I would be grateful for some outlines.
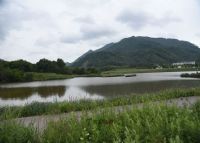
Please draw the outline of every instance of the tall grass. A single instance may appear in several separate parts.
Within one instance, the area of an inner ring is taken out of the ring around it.
[[[39,142],[39,135],[37,131],[33,127],[29,126],[30,127],[25,127],[22,125],[21,125],[18,123],[10,121],[8,121],[8,122],[0,124],[0,143],[35,143]]]
[[[199,143],[200,139],[200,101],[190,108],[179,108],[175,106],[157,105],[147,104],[142,108],[136,108],[125,110],[119,113],[110,109],[105,110],[98,112],[94,111],[92,115],[88,115],[86,111],[85,114],[80,119],[76,117],[67,118],[63,120],[58,121],[49,123],[48,127],[42,132],[37,132],[31,127],[24,127],[21,125],[14,123],[13,124],[8,122],[5,124],[0,124],[0,143],[23,143],[27,142],[42,143],[123,143],[190,143]]]
[[[11,107],[1,107],[0,110],[0,120],[6,119],[7,113],[9,113],[11,117],[24,117],[37,115],[48,114],[54,114],[65,113],[73,111],[79,111],[88,110],[105,107],[118,106],[128,105],[148,102],[165,100],[175,98],[183,97],[196,96],[200,96],[200,88],[195,88],[191,89],[180,89],[163,91],[161,92],[152,94],[136,95],[129,96],[116,98],[112,99],[95,101],[88,100],[84,100],[71,102],[67,102],[43,103],[39,103],[37,102],[23,106]]]
[[[121,142],[130,143],[160,143],[164,142],[171,143],[191,143],[198,143],[200,140],[200,122],[199,111],[200,103],[197,103],[193,109],[185,108],[181,109],[177,107],[169,107],[162,105],[148,105],[141,109],[136,109],[128,110],[122,113],[116,114],[118,113],[111,111],[107,110],[94,115],[89,117],[87,116],[82,117],[80,121],[76,118],[68,119],[54,123],[50,123],[48,127],[44,132],[42,136],[42,141],[46,143],[61,142],[90,142],[94,143],[98,142],[117,143],[123,143]]]

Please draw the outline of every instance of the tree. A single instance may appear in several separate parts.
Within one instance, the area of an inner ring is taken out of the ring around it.
[[[68,73],[67,69],[63,60],[61,59],[57,59],[57,61],[52,61],[45,59],[41,59],[40,61],[36,63],[37,71],[40,72],[47,72],[62,73]]]
[[[37,70],[40,72],[54,72],[55,68],[55,67],[52,62],[46,59],[41,59],[40,61],[36,63]]]
[[[61,59],[57,59],[57,64],[59,67],[60,68],[64,68],[65,66],[65,64],[63,60]]]
[[[33,70],[33,64],[30,63],[24,60],[19,60],[15,61],[9,62],[8,66],[9,64],[9,68],[13,69],[17,69],[21,71],[28,72],[34,71]]]

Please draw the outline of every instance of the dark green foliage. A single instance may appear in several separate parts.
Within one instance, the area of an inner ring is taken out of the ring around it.
[[[58,73],[64,69],[64,66],[59,65],[61,64],[59,60],[59,63],[58,63],[55,61],[50,61],[46,59],[41,59],[40,61],[36,63],[37,71],[42,72],[48,72],[46,73],[50,72],[54,73]]]
[[[72,74],[79,73],[79,68],[78,71],[72,69],[66,66],[63,60],[61,59],[57,59],[57,61],[50,61],[46,59],[41,59],[40,61],[35,64],[30,63],[26,61],[22,60],[13,61],[9,62],[2,60],[0,60],[0,83],[3,82],[20,82],[38,80],[46,80],[51,79],[49,80],[56,79],[63,79],[67,77],[70,77],[66,75]],[[83,74],[86,74],[85,68],[84,70]],[[94,70],[90,71],[93,72],[97,72]],[[72,72],[74,71],[75,73]],[[44,74],[41,73],[46,73]]]
[[[95,74],[99,72],[94,68],[71,68],[67,67],[63,60],[61,59],[57,59],[57,61],[52,61],[45,59],[41,59],[40,61],[36,63],[36,66],[35,64],[37,70],[35,71],[38,72],[56,73],[65,74],[76,74],[80,75],[85,74]]]
[[[25,72],[33,71],[34,69],[34,64],[32,64],[26,61],[22,60],[15,61],[9,62],[1,60],[0,63],[0,82],[17,82],[28,81],[32,81],[33,79],[33,77],[31,73],[27,73]]]
[[[52,73],[50,72],[57,73],[63,73],[67,72],[68,69],[67,69],[63,60],[61,59],[57,59],[57,61],[52,61],[45,59],[41,59],[40,61],[35,64],[33,64],[23,60],[11,61],[12,62],[2,61],[1,59],[0,64],[0,66],[3,67],[9,68],[13,70],[14,69],[24,72],[45,72]]]
[[[196,46],[188,42],[176,40],[176,39],[153,38],[145,37],[132,37],[121,40],[120,42],[107,45],[100,49],[95,51],[90,51],[85,54],[76,60],[72,65],[76,67],[97,67],[103,69],[110,67],[153,67],[157,65],[163,65],[167,66],[174,62],[191,61],[195,61],[200,54],[200,49]]]
[[[25,73],[19,70],[15,69],[5,68],[1,68],[0,66],[0,82],[15,82],[28,81],[32,81],[32,75],[31,73],[27,74],[29,73]]]
[[[34,64],[28,62],[23,60],[18,60],[16,61],[12,61],[8,63],[8,67],[12,69],[16,69],[24,72],[30,72],[34,71],[35,67]]]
[[[59,68],[64,68],[65,66],[65,64],[63,60],[61,59],[57,59],[57,64]]]
[[[0,83],[3,82],[16,82],[29,81],[38,80],[57,79],[63,79],[67,77],[66,75],[71,75],[73,74],[78,75],[97,74],[99,73],[96,69],[92,68],[86,69],[88,68],[70,68],[66,66],[66,65],[62,59],[57,59],[57,61],[52,61],[45,59],[41,59],[40,61],[35,64],[30,63],[26,61],[22,60],[13,61],[9,62],[2,60],[0,60]],[[54,75],[54,77],[50,76],[54,73],[59,75]],[[41,73],[46,73],[44,74],[39,74]]]

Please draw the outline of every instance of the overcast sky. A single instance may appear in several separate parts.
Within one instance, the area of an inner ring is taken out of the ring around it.
[[[133,36],[148,36],[153,37],[176,38],[189,41],[199,46],[200,47],[200,0],[0,0],[0,59],[11,60],[24,59],[31,62],[35,62],[42,58],[53,60],[61,57],[65,61],[71,62],[90,49],[95,50],[111,42],[116,42],[123,38]]]

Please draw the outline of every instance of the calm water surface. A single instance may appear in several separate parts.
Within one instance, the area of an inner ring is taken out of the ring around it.
[[[183,88],[200,87],[200,79],[185,78],[181,78],[180,74],[184,72],[164,72],[162,73],[140,73],[135,77],[108,77],[104,78],[100,77],[95,77],[77,78],[62,80],[47,81],[35,82],[22,83],[2,84],[0,86],[0,106],[11,105],[22,105],[30,103],[34,101],[43,102],[66,101],[71,101],[83,99],[93,99],[91,100],[111,98],[119,96],[125,96],[125,95],[156,92],[162,90],[176,88]]]

